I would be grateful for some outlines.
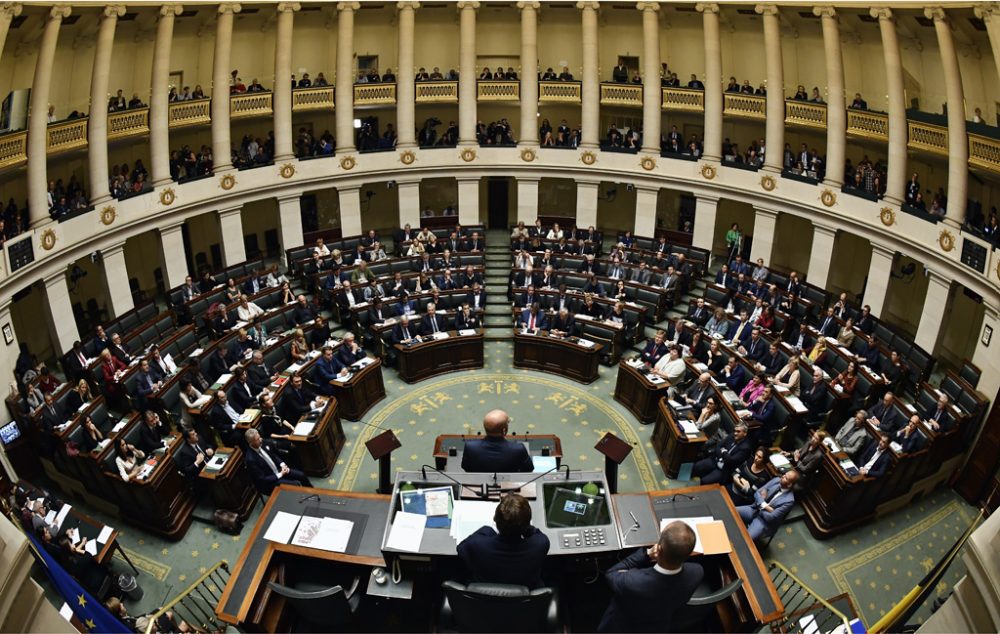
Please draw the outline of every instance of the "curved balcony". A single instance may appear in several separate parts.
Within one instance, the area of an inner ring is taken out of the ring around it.
[[[57,123],[49,125],[47,129],[47,150],[50,155],[87,147],[87,135],[88,119],[82,118]]]
[[[736,93],[724,93],[724,101],[723,112],[724,116],[730,116],[740,118],[766,121],[766,97]]]
[[[387,105],[394,105],[396,102],[396,83],[374,83],[372,84],[355,84],[353,87],[353,93],[354,105],[357,107],[365,107]]]
[[[704,112],[704,90],[670,87],[662,88],[661,106],[663,110],[694,112]]]
[[[613,106],[642,107],[643,88],[641,84],[611,83],[601,83],[600,88],[600,104],[603,105]]]
[[[785,105],[785,124],[826,130],[827,122],[827,109],[825,104],[814,103],[794,100],[786,100]]]
[[[324,86],[322,87],[317,87],[298,89],[292,90],[292,108],[293,112],[300,112],[322,110],[332,110],[334,107],[334,99],[335,91],[333,86]]]
[[[18,131],[0,137],[0,168],[16,167],[26,162],[27,131]]]
[[[908,147],[913,150],[924,151],[947,157],[948,153],[948,131],[946,127],[934,125],[908,119],[907,125],[908,131]]]
[[[494,81],[477,81],[477,100],[483,102],[516,102],[520,100],[520,81]]]
[[[415,84],[415,103],[458,103],[458,81],[422,81]]]
[[[884,142],[888,142],[888,118],[886,114],[863,110],[847,109],[847,135]]]
[[[575,81],[571,82],[557,81],[539,81],[539,103],[566,103],[579,104],[582,100],[582,83]]]

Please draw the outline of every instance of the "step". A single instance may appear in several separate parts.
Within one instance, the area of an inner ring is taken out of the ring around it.
[[[512,328],[512,316],[508,313],[503,315],[485,314],[483,322],[486,327],[501,327]]]
[[[514,337],[512,329],[502,331],[498,330],[486,330],[484,333],[484,341],[512,341]]]
[[[511,314],[511,307],[509,303],[504,303],[490,304],[489,301],[485,307],[484,315],[504,315],[509,318]]]

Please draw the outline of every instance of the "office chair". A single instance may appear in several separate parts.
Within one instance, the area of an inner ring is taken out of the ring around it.
[[[671,626],[672,631],[683,632],[700,632],[707,631],[708,624],[714,621],[714,615],[716,614],[717,604],[727,599],[740,589],[743,583],[741,577],[736,579],[716,590],[710,590],[705,582],[697,589],[684,608],[678,612]]]
[[[274,593],[284,598],[294,613],[293,630],[305,632],[327,631],[339,625],[344,625],[350,622],[360,603],[361,593],[357,592],[361,579],[356,575],[346,592],[342,585],[323,586],[304,579],[289,586],[273,581],[267,582],[267,587]]]
[[[440,623],[445,628],[453,628],[461,632],[550,632],[556,630],[558,623],[558,611],[554,588],[541,588],[534,590],[518,585],[487,583],[474,583],[466,585],[452,581],[445,581],[442,585],[446,596],[441,611]]]

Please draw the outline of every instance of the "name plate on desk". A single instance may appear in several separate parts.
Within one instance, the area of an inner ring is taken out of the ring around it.
[[[463,329],[458,331],[459,336],[469,336],[476,335],[477,331],[474,329]]]
[[[226,453],[214,455],[205,465],[205,470],[209,472],[220,472],[227,463],[231,455],[232,454]]]
[[[577,342],[581,347],[588,348],[593,348],[596,344],[592,341],[584,339],[578,339]]]

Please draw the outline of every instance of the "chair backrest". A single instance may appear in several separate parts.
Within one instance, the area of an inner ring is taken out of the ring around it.
[[[505,632],[537,632],[546,630],[547,617],[554,594],[550,587],[533,590],[518,585],[473,583],[467,586],[451,581],[444,581],[443,586],[457,630],[464,632],[488,632],[497,630],[497,624],[502,624]]]
[[[705,631],[706,622],[712,613],[716,612],[717,604],[729,598],[742,586],[743,581],[740,577],[736,579],[717,590],[706,592],[696,591],[685,606],[677,612],[671,624],[671,630],[679,632],[690,631]]]
[[[271,581],[267,583],[271,591],[283,597],[300,619],[310,624],[323,625],[323,629],[333,625],[346,623],[350,619],[351,611],[343,586],[337,585],[318,590],[308,591],[300,590]]]

